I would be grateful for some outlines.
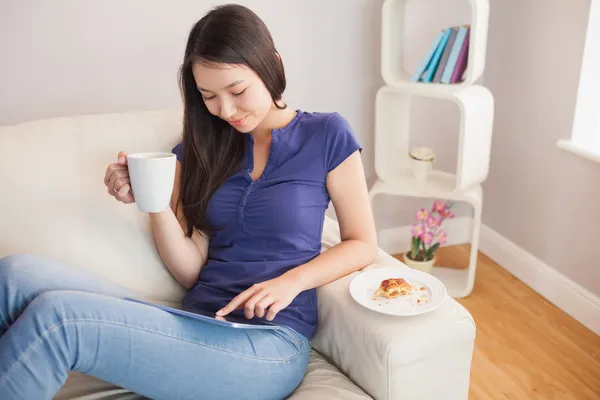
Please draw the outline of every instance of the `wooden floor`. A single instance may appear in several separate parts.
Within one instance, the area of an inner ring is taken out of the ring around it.
[[[473,316],[477,326],[477,332],[471,374],[470,400],[502,400],[506,399],[541,400],[600,400],[600,337],[596,335],[540,296],[484,255],[480,253],[476,275],[476,283],[471,295],[458,301],[466,307]],[[443,248],[438,254],[442,265],[466,265],[468,261],[468,244]]]

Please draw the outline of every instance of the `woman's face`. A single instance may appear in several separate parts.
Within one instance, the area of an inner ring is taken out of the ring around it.
[[[260,77],[251,69],[244,65],[210,64],[212,65],[194,64],[192,69],[196,85],[201,94],[205,104],[210,113],[228,122],[239,132],[248,133],[253,131],[264,119],[271,109],[273,104],[271,96]]]

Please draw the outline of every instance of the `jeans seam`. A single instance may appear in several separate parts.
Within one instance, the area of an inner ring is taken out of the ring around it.
[[[72,320],[65,320],[55,324],[45,330],[27,349],[24,353],[19,356],[15,362],[11,365],[0,379],[0,384],[13,368],[27,356],[42,340],[44,338],[48,336],[61,326],[66,325],[69,323],[80,322],[116,325],[128,328],[160,335],[168,338],[188,343],[218,351],[235,355],[241,357],[251,359],[257,361],[272,362],[287,363],[301,356],[302,350],[299,350],[290,357],[281,359],[269,358],[255,357],[240,353],[220,348],[189,340],[144,328],[134,327],[121,323],[87,319],[74,319]]]
[[[0,326],[6,326],[7,330],[9,325],[8,323],[8,320],[4,317],[3,313],[0,312]]]
[[[116,384],[118,385],[122,382],[125,381],[126,378],[129,374],[131,370],[130,365],[131,365],[131,361],[132,347],[131,339],[129,336],[128,345],[128,354],[129,352],[128,359],[127,368],[125,368],[125,371],[123,375],[120,380],[118,380]]]
[[[15,366],[26,359],[34,348],[41,343],[43,338],[50,335],[56,328],[63,324],[63,321],[53,325],[48,328],[28,347],[12,364],[0,378],[0,384],[2,384],[4,380],[9,374]]]
[[[309,340],[306,337],[295,330],[294,329],[287,326],[283,326],[282,328],[283,328],[293,335],[298,341],[300,345],[301,347],[303,343],[304,342]]]

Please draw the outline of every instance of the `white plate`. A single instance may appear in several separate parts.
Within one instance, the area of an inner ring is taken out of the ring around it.
[[[416,270],[399,267],[383,267],[364,271],[354,278],[349,286],[350,294],[359,304],[369,309],[385,314],[397,316],[409,316],[422,314],[433,310],[440,306],[446,298],[447,292],[443,283],[432,275]],[[375,296],[376,291],[383,280],[391,278],[403,278],[414,287],[413,293],[393,299]]]

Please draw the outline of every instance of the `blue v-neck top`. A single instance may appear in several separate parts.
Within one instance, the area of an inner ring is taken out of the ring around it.
[[[199,307],[213,313],[229,303],[231,299],[254,284],[275,278],[287,271],[308,262],[320,254],[324,219],[330,200],[326,185],[326,175],[353,153],[361,148],[348,122],[337,113],[298,112],[294,119],[284,127],[273,131],[270,152],[263,174],[254,182],[250,176],[253,166],[253,136],[248,134],[248,144],[243,167],[223,184],[210,199],[207,210],[209,224],[224,227],[210,238],[207,263],[202,269],[197,283],[186,296],[183,303],[185,307]],[[310,339],[316,331],[318,315],[315,288],[300,293],[291,304],[277,314],[273,322],[290,327]],[[181,162],[183,142],[172,149]],[[233,313],[243,317],[243,309]]]

